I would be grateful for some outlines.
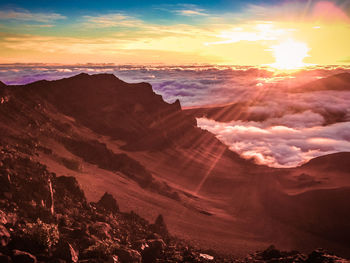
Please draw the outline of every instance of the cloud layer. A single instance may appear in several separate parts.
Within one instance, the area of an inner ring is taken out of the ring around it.
[[[285,116],[280,119],[281,123],[285,122],[285,125],[269,125],[269,121],[263,123],[238,121],[229,123],[222,123],[202,118],[198,119],[198,125],[202,128],[207,130],[217,135],[217,137],[230,147],[233,151],[237,152],[246,158],[253,158],[259,163],[268,165],[274,167],[293,167],[301,164],[315,157],[336,152],[350,151],[350,122],[346,122],[338,123],[327,126],[321,126],[322,116],[309,112],[305,113]],[[294,127],[293,119],[297,120],[296,124],[305,123],[304,127]]]
[[[0,65],[0,80],[8,84],[21,84],[43,79],[49,80],[72,76],[82,72],[91,74],[102,73],[111,73],[128,82],[147,82],[151,83],[156,93],[161,94],[166,101],[171,102],[179,99],[183,107],[203,106],[243,102],[248,105],[244,110],[243,115],[248,117],[241,119],[236,119],[228,123],[222,123],[202,118],[198,120],[198,124],[201,128],[209,130],[232,149],[246,158],[255,158],[258,162],[277,167],[289,167],[301,164],[313,157],[341,151],[350,151],[350,91],[328,91],[297,93],[290,92],[294,88],[311,81],[344,72],[350,72],[350,68],[342,66],[336,67],[310,67],[304,70],[295,72],[273,72],[268,67],[220,66],[136,66],[131,65],[119,66],[113,64],[87,65],[75,65],[71,66],[36,64]]]

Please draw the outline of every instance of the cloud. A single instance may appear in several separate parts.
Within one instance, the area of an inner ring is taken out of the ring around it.
[[[190,9],[186,9],[174,10],[174,12],[180,15],[187,16],[208,16],[208,14],[204,12],[206,11],[204,9],[196,8],[192,8]]]
[[[107,14],[95,16],[84,16],[83,19],[85,20],[83,24],[89,27],[103,27],[101,28],[108,27],[138,27],[144,25],[143,21],[140,20],[130,16],[122,14],[123,13],[110,13],[112,14]]]
[[[54,13],[38,13],[32,12],[25,10],[3,10],[1,11],[0,12],[0,20],[8,20],[27,21],[31,21],[45,23],[57,20],[66,19],[66,17],[60,14]]]
[[[239,27],[235,27],[230,30],[225,30],[220,33],[217,37],[225,40],[213,42],[208,42],[204,44],[209,45],[227,44],[236,43],[242,41],[273,41],[278,40],[282,38],[285,38],[290,35],[290,32],[294,30],[290,28],[280,28],[271,22],[263,22],[260,21],[245,25],[244,24]]]
[[[188,16],[192,16],[195,15],[197,16],[208,15],[202,12],[204,10],[178,10],[177,12],[182,15]]]
[[[161,4],[154,8],[155,10],[159,10],[163,12],[169,12],[174,13],[178,15],[185,16],[207,16],[209,15],[207,11],[207,10],[204,9],[199,7],[198,5],[192,4]]]
[[[233,150],[246,158],[254,158],[258,163],[265,164],[274,167],[293,167],[301,164],[315,157],[336,152],[350,151],[350,122],[337,123],[329,126],[292,127],[287,126],[288,122],[284,125],[269,125],[269,120],[265,123],[234,121],[230,123],[222,123],[211,120],[201,118],[197,120],[200,127],[213,133]],[[309,113],[294,117],[303,123],[307,123],[310,119]],[[294,118],[290,115],[289,118]]]

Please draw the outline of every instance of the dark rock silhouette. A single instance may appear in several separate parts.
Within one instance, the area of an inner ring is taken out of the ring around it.
[[[159,234],[163,236],[167,236],[168,234],[168,230],[163,217],[160,213],[156,219],[154,224],[153,226],[154,232]]]
[[[117,212],[119,211],[119,207],[116,201],[112,195],[106,192],[97,203],[97,206],[102,208],[108,211],[113,212]]]
[[[6,84],[0,81],[0,88],[7,86],[6,85]],[[0,94],[1,94],[1,93],[0,92]]]

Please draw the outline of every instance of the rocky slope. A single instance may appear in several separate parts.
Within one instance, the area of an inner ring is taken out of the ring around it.
[[[155,262],[321,262],[345,262],[347,261],[324,250],[316,250],[307,256],[296,251],[282,252],[272,246],[263,251],[250,255],[244,259],[240,259],[193,247],[187,242],[175,238],[169,234],[162,215],[158,216],[153,225],[133,212],[127,213],[120,211],[117,202],[111,194],[105,193],[97,203],[88,202],[75,177],[59,176],[49,172],[46,167],[30,158],[25,157],[16,150],[9,147],[2,147],[0,163],[1,178],[0,207],[0,262],[24,263],[29,262],[120,262],[124,263]]]

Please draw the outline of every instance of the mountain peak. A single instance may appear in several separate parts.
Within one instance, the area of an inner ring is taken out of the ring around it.
[[[65,78],[67,80],[71,79],[80,80],[89,80],[87,79],[95,80],[93,79],[100,80],[115,80],[122,81],[118,78],[114,75],[115,74],[105,73],[93,74],[91,75],[87,73],[81,72],[83,73],[80,73],[71,77]]]
[[[3,87],[8,86],[6,84],[0,81],[0,88]]]

